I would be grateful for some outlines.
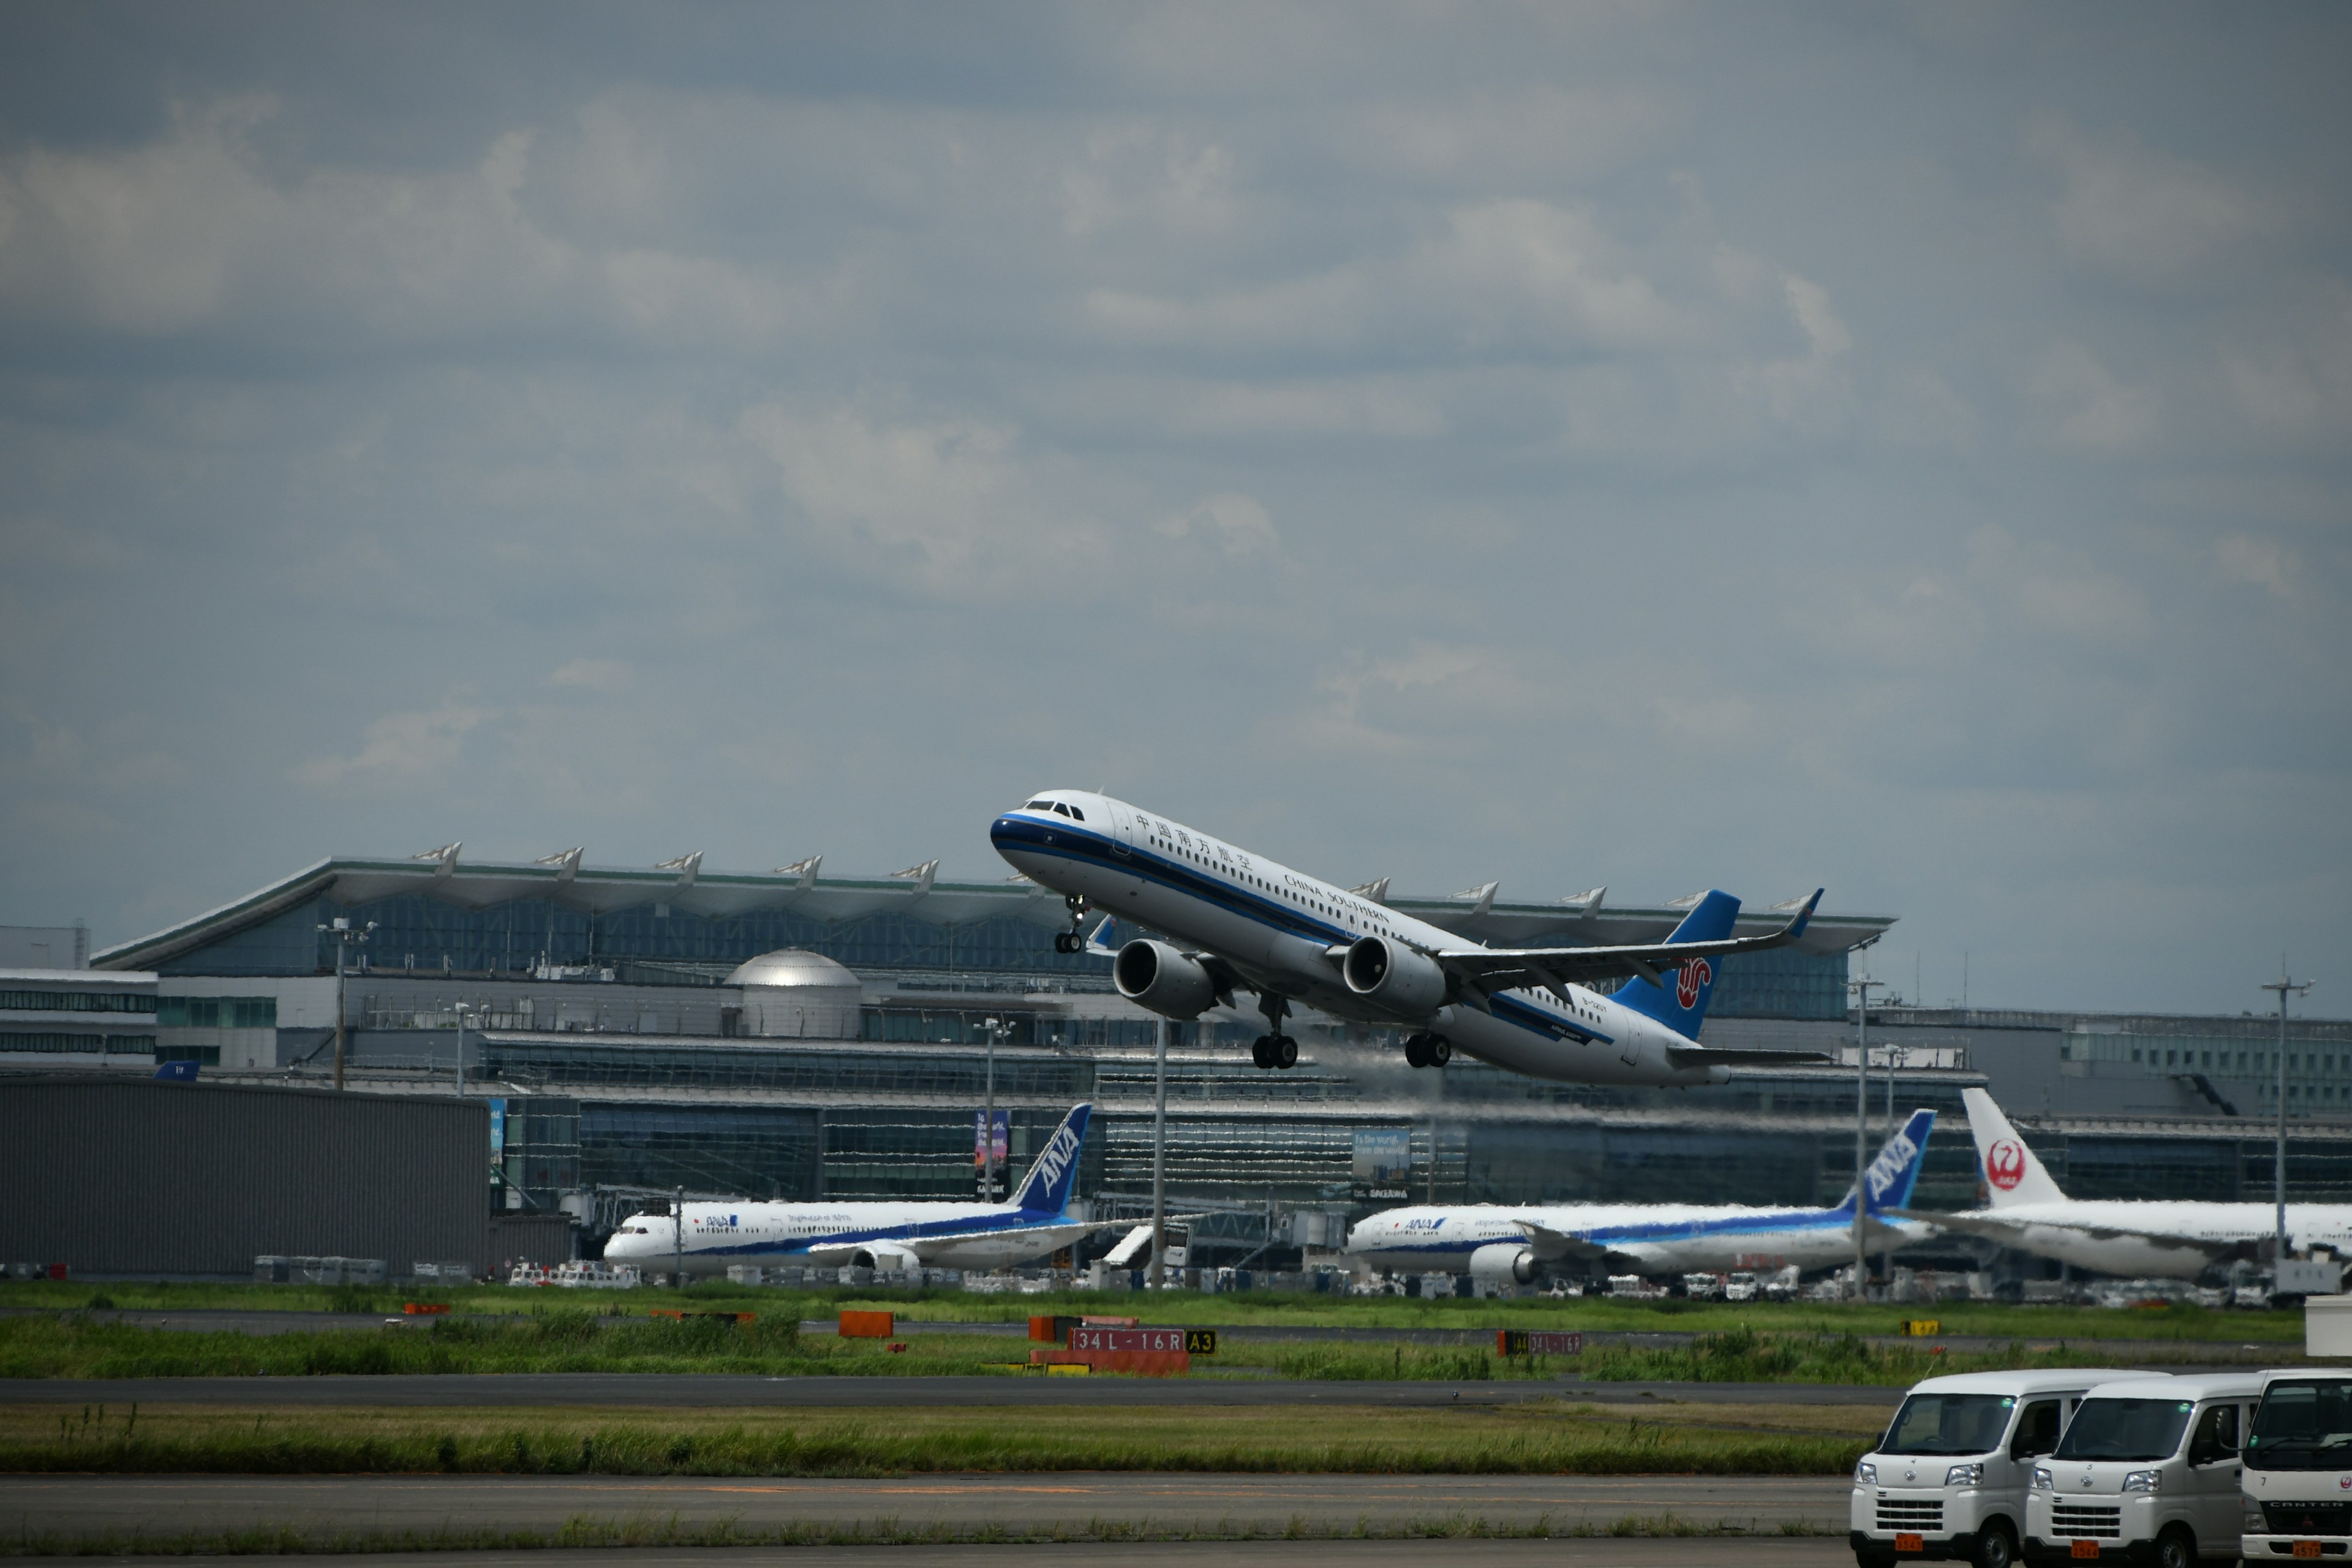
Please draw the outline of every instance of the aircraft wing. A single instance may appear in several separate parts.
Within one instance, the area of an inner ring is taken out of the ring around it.
[[[901,1237],[876,1237],[862,1241],[826,1243],[811,1247],[799,1255],[820,1266],[845,1265],[859,1252],[879,1247],[904,1251],[924,1259],[950,1247],[976,1240],[1032,1236],[1047,1233],[1073,1237],[1102,1230],[1133,1226],[1135,1222],[1131,1218],[1097,1221],[1058,1220],[1034,1226],[1000,1229],[962,1231]],[[1171,1223],[1183,1216],[1169,1215]]]
[[[1831,1062],[1836,1058],[1820,1051],[1765,1048],[1714,1048],[1695,1047],[1669,1047],[1665,1052],[1671,1064],[1677,1068],[1719,1066],[1790,1066]]]
[[[2067,1222],[2041,1216],[2029,1220],[2012,1220],[1988,1214],[1947,1214],[1906,1210],[1887,1211],[1896,1217],[1922,1222],[1945,1229],[1960,1231],[2022,1247],[2024,1237],[2032,1230],[2068,1231],[2094,1240],[2137,1239],[2198,1251],[2218,1259],[2237,1251],[2239,1243],[2147,1228],[2131,1228]]]
[[[1538,1256],[1549,1261],[1572,1257],[1588,1261],[1603,1261],[1611,1255],[1608,1248],[1580,1237],[1546,1226],[1526,1219],[1518,1219],[1514,1222],[1526,1237]]]
[[[1760,936],[1689,942],[1666,942],[1630,945],[1508,949],[1472,947],[1434,950],[1429,955],[1456,979],[1482,991],[1532,986],[1549,989],[1567,1000],[1566,984],[1638,977],[1664,985],[1663,976],[1690,960],[1765,951],[1780,947],[1801,935],[1823,892],[1818,889],[1781,930]]]

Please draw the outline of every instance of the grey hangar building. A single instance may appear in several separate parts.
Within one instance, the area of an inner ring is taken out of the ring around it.
[[[650,1192],[755,1198],[971,1197],[977,1122],[992,1063],[1014,1176],[1073,1102],[1096,1104],[1077,1190],[1099,1216],[1149,1212],[1158,1019],[1117,994],[1104,957],[1055,952],[1062,900],[1029,882],[946,883],[934,862],[889,878],[824,878],[816,860],[765,874],[704,873],[698,855],[651,869],[587,867],[578,850],[526,864],[464,862],[455,847],[414,858],[333,858],[152,935],[89,952],[61,933],[43,946],[73,963],[0,967],[0,1100],[152,1073],[159,1062],[194,1061],[205,1086],[312,1096],[331,1086],[339,993],[348,1093],[464,1115],[459,1142],[480,1139],[483,1214],[570,1224],[587,1252]],[[1539,1083],[1459,1058],[1444,1069],[1410,1069],[1394,1037],[1304,1014],[1295,1070],[1254,1067],[1255,1009],[1168,1026],[1166,1167],[1171,1206],[1210,1215],[1194,1231],[1195,1260],[1279,1265],[1339,1240],[1349,1219],[1402,1201],[1834,1203],[1853,1179],[1856,1026],[1846,982],[1892,917],[1819,914],[1800,946],[1727,961],[1703,1035],[1709,1045],[1826,1052],[1835,1060],[1735,1068],[1730,1082],[1679,1090]],[[1928,1209],[1969,1206],[1978,1192],[1959,1090],[1987,1086],[2074,1195],[2270,1198],[2276,1019],[1970,1010],[1892,1000],[1869,1015],[1872,1147],[1914,1106],[1942,1111],[1916,1201]],[[2352,1199],[2352,1023],[2294,1019],[2288,1040],[2289,1196]],[[1696,897],[1650,906],[1504,901],[1492,886],[1455,898],[1385,897],[1398,910],[1492,945],[1659,941]],[[330,1176],[331,1181],[395,1181],[400,1153]],[[1769,930],[1780,917],[1762,909],[1742,918],[1741,935]]]

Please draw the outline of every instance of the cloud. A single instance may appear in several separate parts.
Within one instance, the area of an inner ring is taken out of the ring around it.
[[[550,686],[576,688],[604,693],[617,692],[626,686],[631,677],[630,668],[625,662],[614,659],[581,657],[570,660],[551,673],[546,681]]]
[[[2145,447],[2158,430],[2160,402],[2154,387],[2123,383],[2082,343],[2063,341],[2042,354],[2027,380],[2027,394],[2043,420],[2042,441],[2086,456],[2112,456]]]
[[[2030,125],[2023,139],[2027,152],[2058,174],[2061,189],[2050,210],[2061,252],[2075,264],[2139,288],[2156,290],[2226,287],[2233,273],[2242,274],[2255,251],[2287,229],[2289,207],[2281,197],[2244,176],[2153,150],[2127,132],[2095,138],[2060,116],[2042,116]]]
[[[1216,541],[1227,556],[1243,557],[1274,552],[1278,543],[1272,520],[1262,504],[1246,494],[1222,494],[1205,498],[1199,505],[1161,523],[1160,531],[1171,538],[1182,539],[1196,532]]]
[[[2231,582],[2263,588],[2278,600],[2290,601],[2299,596],[2298,583],[2302,568],[2295,551],[2275,540],[2233,531],[2214,542],[2214,559],[2222,575]]]
[[[361,751],[350,757],[318,757],[299,764],[289,772],[294,781],[315,790],[348,788],[382,791],[435,781],[448,783],[458,770],[464,737],[491,715],[484,709],[451,704],[435,710],[389,712],[367,724]]]

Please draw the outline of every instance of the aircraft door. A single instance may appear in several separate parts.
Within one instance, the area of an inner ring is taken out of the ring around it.
[[[1134,875],[1134,849],[1139,833],[1135,813],[1123,803],[1106,799],[1106,806],[1110,818],[1110,843],[1112,860],[1108,868],[1116,873],[1126,873],[1129,879],[1118,884],[1116,896],[1123,907],[1140,889],[1140,879]]]

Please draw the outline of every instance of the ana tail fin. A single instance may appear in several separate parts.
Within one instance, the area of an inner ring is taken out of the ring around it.
[[[1885,1143],[1864,1174],[1867,1208],[1872,1213],[1908,1207],[1924,1160],[1924,1153],[1937,1116],[1934,1110],[1916,1110],[1905,1125]]]
[[[1078,1175],[1079,1155],[1091,1110],[1089,1102],[1074,1106],[1034,1159],[1024,1181],[1012,1200],[1012,1206],[1026,1212],[1055,1215],[1066,1213]]]
[[[1664,986],[1638,977],[1625,983],[1613,995],[1618,1003],[1655,1020],[1688,1038],[1696,1039],[1723,959],[1700,957],[1687,960],[1661,976],[1666,983]],[[1720,890],[1709,890],[1667,938],[1669,942],[1720,942],[1730,936],[1740,908],[1739,900]]]
[[[2065,1201],[2063,1193],[1985,1089],[1971,1088],[1963,1090],[1963,1098],[1979,1158],[1979,1173],[1985,1185],[1990,1205],[1996,1209],[2027,1204]]]

